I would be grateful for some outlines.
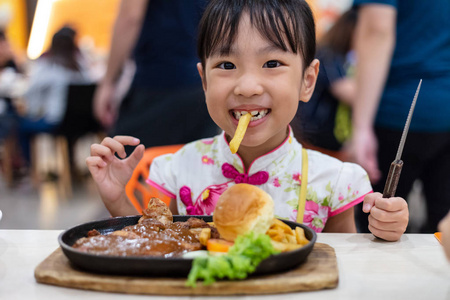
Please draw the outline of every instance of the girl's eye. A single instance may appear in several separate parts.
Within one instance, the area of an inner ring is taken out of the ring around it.
[[[271,60],[267,62],[262,66],[265,68],[275,68],[281,66],[281,63],[278,61],[275,60]]]
[[[224,62],[218,65],[218,67],[222,69],[228,70],[233,69],[237,68],[236,67],[233,63],[229,62]]]

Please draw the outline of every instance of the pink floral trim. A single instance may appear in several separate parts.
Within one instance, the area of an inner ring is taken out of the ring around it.
[[[203,155],[201,159],[202,159],[202,163],[208,165],[214,164],[214,160],[210,158],[206,155]]]
[[[303,223],[312,229],[316,232],[322,232],[329,217],[331,208],[328,206],[322,206],[313,201],[306,201],[304,214]]]
[[[219,185],[212,185],[203,190],[197,198],[194,204],[193,202],[191,189],[187,186],[182,186],[179,193],[181,202],[186,206],[186,211],[188,215],[210,215],[212,214],[220,196],[228,187],[227,183]]]
[[[279,179],[277,176],[275,179],[274,177],[273,184],[275,187],[280,187],[281,185],[279,181]]]
[[[210,138],[212,139],[208,139],[202,140],[202,143],[207,144],[205,145],[210,145],[214,143],[214,138]]]
[[[301,184],[301,180],[302,176],[300,173],[294,173],[292,176],[292,178],[293,180],[299,182],[297,183]]]
[[[165,195],[171,198],[172,199],[176,199],[176,195],[170,192],[164,188],[164,187],[149,179],[148,180],[147,178],[146,183],[160,191]]]
[[[364,200],[365,195],[372,193],[374,192],[372,191],[371,191],[360,197],[340,208],[330,213],[330,217],[334,216],[348,209],[349,208],[354,206],[360,203]]]
[[[186,211],[188,215],[202,215],[201,211],[199,207],[194,206],[192,199],[192,193],[190,188],[186,186],[182,186],[184,187],[181,187],[180,192],[179,191],[181,201],[186,207]]]

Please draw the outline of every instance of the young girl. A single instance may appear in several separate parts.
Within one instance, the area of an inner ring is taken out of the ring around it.
[[[308,101],[313,91],[318,72],[319,62],[314,59],[315,45],[315,31],[313,17],[307,2],[299,0],[273,1],[212,0],[208,5],[200,24],[198,50],[201,61],[197,67],[202,79],[208,110],[213,120],[224,132],[217,136],[188,144],[175,154],[165,155],[154,160],[147,182],[170,196],[172,201],[170,206],[174,214],[189,214],[196,215],[211,214],[221,193],[233,184],[245,182],[258,186],[270,194],[275,202],[275,217],[297,220],[298,211],[304,212],[303,222],[318,232],[356,232],[353,206],[365,200],[364,211],[369,212],[370,228],[373,234],[387,240],[398,240],[406,228],[408,221],[408,209],[405,201],[400,198],[383,199],[380,193],[373,193],[366,172],[356,164],[344,163],[315,151],[304,151],[301,144],[296,141],[289,126],[296,112],[299,101]],[[117,136],[93,145],[87,163],[107,208],[113,216],[135,214],[135,210],[126,197],[124,188],[143,153],[145,146],[139,145],[127,159],[123,145],[137,146],[140,140],[127,136]],[[253,116],[237,153],[233,155],[228,144],[235,133],[240,117],[247,112]],[[306,202],[299,204],[301,186],[306,186]],[[121,159],[115,157],[116,152]]]

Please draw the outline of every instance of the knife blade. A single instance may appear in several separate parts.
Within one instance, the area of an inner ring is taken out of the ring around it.
[[[416,91],[408,115],[398,148],[396,156],[394,160],[391,164],[388,175],[386,181],[383,193],[383,198],[389,198],[394,196],[396,191],[401,172],[403,166],[403,162],[401,158],[404,146],[409,129],[410,124],[419,93],[422,82],[421,78]]]

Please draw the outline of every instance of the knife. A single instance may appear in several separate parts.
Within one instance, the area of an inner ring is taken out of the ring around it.
[[[391,164],[385,185],[383,193],[383,198],[389,198],[394,196],[396,191],[401,172],[403,166],[403,162],[401,159],[402,154],[407,135],[414,110],[422,82],[421,78],[416,91],[409,111],[404,129],[401,138],[400,142],[395,159]]]

